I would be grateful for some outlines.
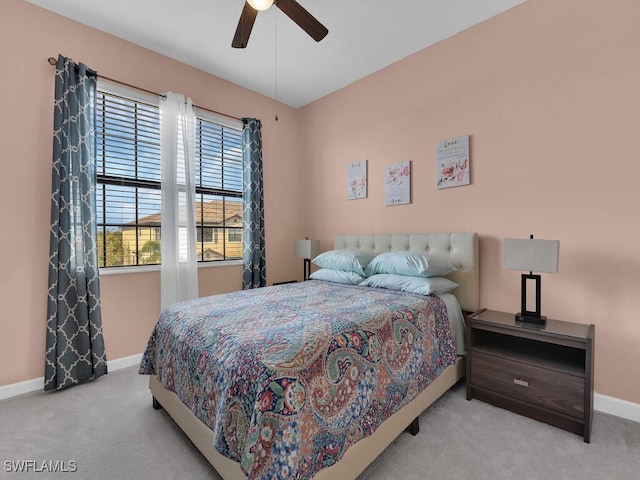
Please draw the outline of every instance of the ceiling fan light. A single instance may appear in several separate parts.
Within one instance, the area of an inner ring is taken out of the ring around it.
[[[274,2],[274,0],[247,0],[247,3],[256,10],[261,11],[265,10],[272,6]]]

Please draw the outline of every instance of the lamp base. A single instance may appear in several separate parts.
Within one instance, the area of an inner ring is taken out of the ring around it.
[[[532,323],[534,324],[545,325],[547,317],[545,316],[533,316],[520,313],[516,313],[515,318],[516,322]]]
[[[304,260],[303,281],[308,281],[311,273],[311,259],[307,258],[304,258]]]

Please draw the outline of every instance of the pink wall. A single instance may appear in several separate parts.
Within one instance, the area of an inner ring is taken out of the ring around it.
[[[481,302],[484,307],[515,312],[519,307],[520,272],[502,270],[502,238],[528,236],[560,240],[560,272],[543,275],[542,312],[551,317],[596,325],[595,388],[598,393],[640,403],[640,382],[628,372],[640,363],[640,328],[634,299],[640,289],[640,252],[635,244],[640,232],[637,216],[640,166],[638,155],[640,96],[640,31],[637,27],[640,3],[634,0],[617,0],[613,6],[596,0],[531,0],[499,16],[411,56],[302,109],[309,183],[311,233],[328,249],[335,233],[406,231],[477,231],[481,237]],[[440,190],[435,189],[435,146],[438,141],[462,135],[471,135],[471,186]],[[403,206],[384,207],[383,166],[405,160],[412,160],[412,204]],[[369,160],[369,198],[347,202],[345,192],[345,164],[362,159]]]
[[[305,236],[304,200],[300,190],[299,179],[303,176],[297,111],[283,105],[279,106],[279,122],[274,121],[275,106],[272,100],[172,60],[33,6],[21,0],[1,0],[0,5],[0,42],[4,67],[0,76],[1,105],[0,128],[1,161],[0,192],[2,234],[0,238],[0,260],[3,270],[0,280],[0,386],[41,377],[44,372],[44,361],[50,209],[54,70],[45,60],[60,53],[87,64],[104,75],[157,92],[174,91],[190,96],[196,104],[238,117],[246,116],[260,118],[263,122],[265,201],[268,282],[281,281],[301,277],[302,263],[293,256],[293,240]],[[159,272],[103,276],[101,281],[104,332],[108,358],[115,359],[142,353],[159,311]],[[241,288],[241,266],[200,268],[200,291],[203,296]]]

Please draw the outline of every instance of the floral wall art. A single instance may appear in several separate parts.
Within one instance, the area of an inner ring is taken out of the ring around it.
[[[436,187],[440,189],[459,186],[468,185],[470,181],[469,136],[467,135],[440,142],[436,145]]]
[[[347,200],[366,198],[367,196],[367,160],[363,160],[347,164]]]
[[[410,203],[410,160],[385,166],[385,205],[397,205]]]

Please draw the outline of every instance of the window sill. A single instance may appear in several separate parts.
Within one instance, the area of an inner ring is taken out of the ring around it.
[[[162,269],[160,265],[148,265],[150,266],[112,267],[104,267],[99,269],[99,276],[125,274],[158,272]],[[244,261],[240,260],[227,260],[223,261],[198,263],[198,269],[203,268],[214,268],[218,267],[242,265]]]

